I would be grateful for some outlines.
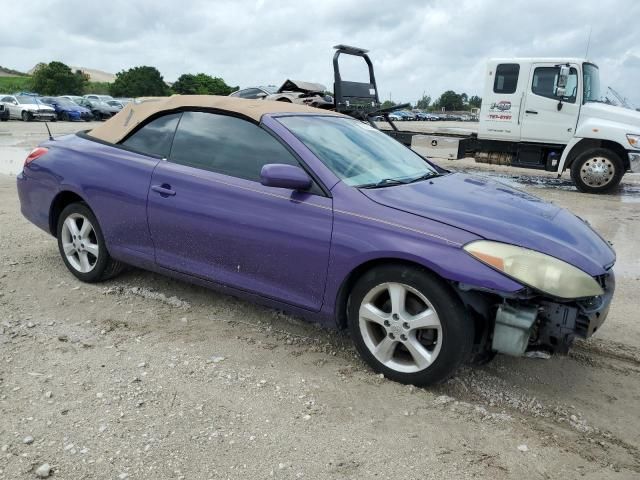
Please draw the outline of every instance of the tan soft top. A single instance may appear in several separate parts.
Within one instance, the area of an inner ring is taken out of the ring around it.
[[[204,95],[175,95],[168,97],[158,97],[140,98],[128,104],[117,114],[103,124],[88,132],[89,135],[104,141],[112,143],[117,143],[121,141],[140,124],[151,116],[162,112],[185,108],[211,108],[240,114],[259,122],[264,114],[273,113],[311,113],[343,116],[338,113],[286,102],[244,99],[235,97]]]

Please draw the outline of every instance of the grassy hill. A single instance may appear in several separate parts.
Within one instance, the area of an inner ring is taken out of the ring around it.
[[[31,76],[0,76],[0,94],[10,94],[21,91],[31,91]],[[108,94],[109,92],[109,83],[105,82],[89,82],[85,93]]]
[[[0,93],[10,94],[19,91],[28,91],[31,86],[31,77],[27,76],[0,76]]]

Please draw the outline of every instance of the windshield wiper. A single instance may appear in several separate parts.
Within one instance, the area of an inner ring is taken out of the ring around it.
[[[411,179],[406,182],[407,183],[412,183],[427,180],[438,177],[442,176],[442,174],[435,172],[428,172],[426,173],[421,175],[417,177]]]
[[[409,182],[398,179],[390,178],[386,178],[374,183],[358,185],[357,188],[365,188],[369,189],[395,185],[405,184]]]

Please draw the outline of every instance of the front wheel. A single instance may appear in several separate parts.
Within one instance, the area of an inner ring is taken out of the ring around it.
[[[62,121],[68,121],[70,120],[68,112],[63,111],[63,112],[60,113],[59,118]]]
[[[113,259],[107,250],[102,231],[94,214],[85,203],[74,203],[67,206],[61,213],[58,221],[57,230],[58,247],[63,261],[71,273],[83,282],[93,283],[108,279],[118,274],[123,269],[123,264]]]
[[[622,159],[614,152],[610,150],[601,148],[595,148],[587,151],[579,155],[574,161],[571,166],[571,177],[579,191],[587,193],[605,193],[610,191],[616,187],[620,182],[624,173],[624,169]]]
[[[441,382],[449,378],[470,355],[474,338],[474,326],[460,300],[443,281],[425,270],[406,266],[389,265],[372,269],[360,279],[352,290],[348,307],[348,320],[351,336],[360,355],[376,372],[382,373],[388,378],[401,383],[424,386]]]
[[[21,116],[23,121],[27,122],[31,121],[31,117],[30,113],[26,111],[22,111],[22,112]]]

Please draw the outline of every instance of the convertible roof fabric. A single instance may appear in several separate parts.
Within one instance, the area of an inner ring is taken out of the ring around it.
[[[208,108],[231,112],[245,116],[259,122],[264,114],[275,113],[312,113],[326,115],[345,116],[334,112],[286,102],[244,99],[235,97],[204,95],[174,95],[169,97],[156,97],[140,98],[128,104],[117,114],[103,124],[88,132],[90,136],[111,143],[117,143],[121,141],[139,125],[153,115],[174,110],[188,108]]]

